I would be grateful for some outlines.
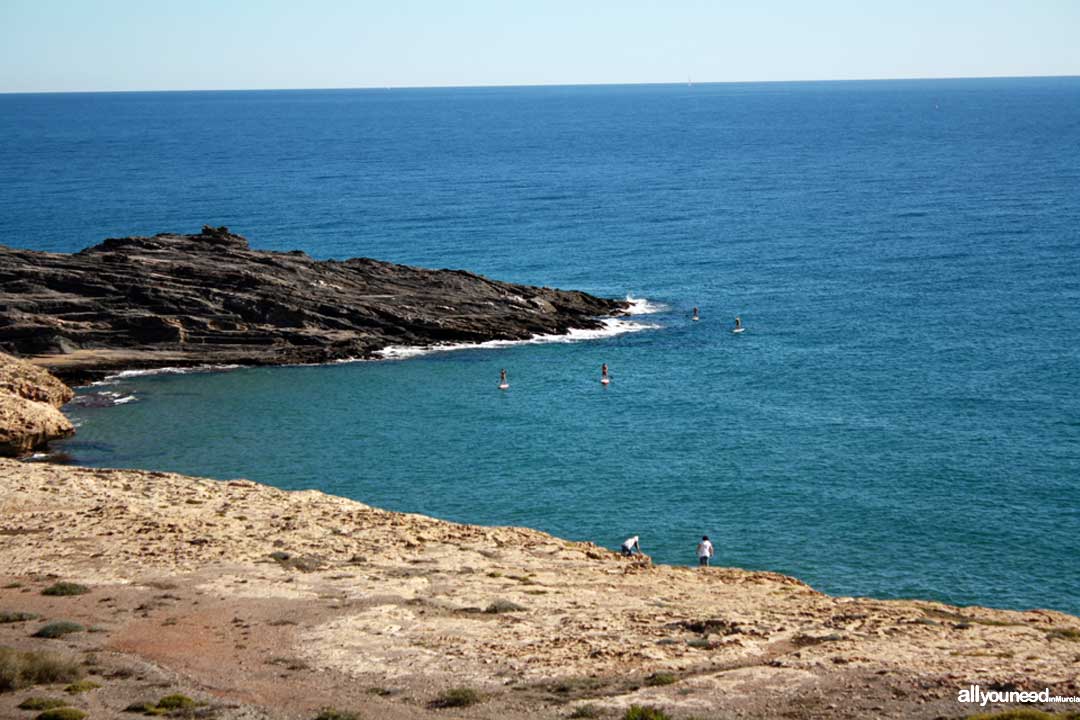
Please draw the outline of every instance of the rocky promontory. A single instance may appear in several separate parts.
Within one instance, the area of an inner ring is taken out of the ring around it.
[[[58,409],[74,396],[71,389],[43,369],[25,361],[0,352],[0,456],[16,456],[25,454],[54,440],[69,436],[75,432],[72,424]]]
[[[256,365],[323,362],[347,358],[370,358],[386,347],[525,339],[540,334],[563,334],[574,328],[599,328],[602,317],[623,313],[628,303],[575,292],[504,283],[461,270],[430,270],[367,259],[316,260],[299,251],[271,252],[251,249],[246,239],[223,228],[204,227],[198,235],[164,234],[108,240],[74,254],[49,253],[0,247],[0,350],[31,357],[66,380],[83,381],[122,369],[213,364]]]

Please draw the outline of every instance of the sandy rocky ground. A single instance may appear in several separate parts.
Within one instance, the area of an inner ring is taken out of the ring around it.
[[[222,482],[154,472],[105,470],[0,460],[0,609],[42,614],[43,620],[0,624],[0,646],[53,650],[81,659],[99,687],[72,700],[94,718],[139,717],[122,712],[128,704],[180,691],[206,703],[198,715],[220,718],[312,718],[324,707],[355,711],[363,718],[565,718],[585,704],[614,719],[632,704],[660,706],[674,718],[963,718],[979,709],[956,703],[957,690],[971,683],[1080,695],[1080,618],[1049,611],[1010,612],[921,602],[829,597],[788,576],[730,569],[653,566],[590,544],[569,542],[529,529],[468,526],[382,510],[315,491],[287,492],[243,480]],[[49,641],[29,637],[46,619],[77,621],[89,630]],[[479,690],[483,701],[469,707],[438,709],[431,703],[454,686]],[[14,706],[28,695],[57,694],[55,687],[0,694],[0,718],[33,717]],[[85,583],[89,594],[48,598],[39,591],[59,579]]]

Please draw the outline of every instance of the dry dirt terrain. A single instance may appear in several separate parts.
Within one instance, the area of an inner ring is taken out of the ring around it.
[[[245,481],[220,482],[155,472],[103,470],[0,460],[0,613],[32,612],[38,619],[0,623],[0,646],[32,651],[50,650],[80,663],[96,688],[66,696],[62,684],[0,693],[0,718],[35,717],[15,706],[29,696],[63,696],[95,718],[138,717],[123,708],[179,692],[203,704],[183,712],[202,717],[311,719],[328,706],[369,718],[620,718],[631,705],[656,706],[673,718],[963,718],[980,709],[956,702],[960,687],[1043,689],[1062,695],[1080,695],[1080,618],[1049,611],[1012,612],[920,602],[829,597],[790,577],[763,572],[659,566],[527,529],[468,526],[382,510],[315,491],[287,492]],[[70,620],[86,629],[55,639],[31,637],[46,622]],[[41,591],[60,580],[86,585],[85,594],[50,596]],[[446,697],[454,688],[475,691]]]

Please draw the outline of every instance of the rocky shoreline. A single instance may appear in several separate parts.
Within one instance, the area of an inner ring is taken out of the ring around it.
[[[989,709],[957,703],[957,691],[974,683],[985,689],[1051,690],[1060,695],[1080,695],[1080,618],[1045,610],[1020,612],[922,602],[829,597],[788,576],[732,569],[655,566],[588,543],[570,542],[530,529],[470,526],[378,509],[316,491],[287,492],[243,480],[215,481],[157,472],[106,470],[0,460],[0,612],[36,614],[40,618],[0,624],[0,644],[31,652],[49,650],[84,663],[95,688],[71,701],[97,717],[122,717],[127,705],[178,692],[205,704],[206,717],[311,720],[328,705],[367,718],[620,718],[631,705],[659,707],[671,718],[960,718]],[[55,640],[32,637],[47,622],[72,621],[83,629]],[[68,598],[40,594],[59,580],[81,583],[89,591]],[[30,690],[0,694],[0,717],[11,711]],[[471,707],[443,708],[451,690],[468,691]]]
[[[630,304],[576,292],[498,282],[461,270],[431,270],[360,258],[341,261],[312,259],[302,252],[252,251],[246,239],[223,228],[204,227],[199,234],[110,239],[74,254],[48,253],[0,247],[0,350],[28,358],[75,384],[121,370],[173,366],[317,363],[350,358],[372,358],[388,346],[428,346],[444,343],[477,343],[495,340],[522,340],[540,335],[603,327],[602,318],[625,313]]]

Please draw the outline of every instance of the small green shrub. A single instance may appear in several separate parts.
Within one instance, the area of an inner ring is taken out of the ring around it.
[[[360,720],[360,716],[356,713],[345,711],[340,711],[336,709],[327,707],[321,710],[314,720]]]
[[[670,716],[661,710],[650,706],[643,706],[633,705],[624,713],[623,720],[671,720]]]
[[[43,626],[36,632],[32,635],[36,637],[50,639],[56,639],[68,634],[80,632],[86,630],[83,626],[73,622],[67,621],[57,621]]]
[[[39,711],[44,710],[67,706],[69,703],[65,700],[57,698],[35,697],[29,697],[22,701],[17,707],[24,710],[35,710]]]
[[[34,613],[11,611],[0,611],[0,624],[23,622],[38,619],[40,616]]]
[[[163,709],[169,711],[194,708],[197,704],[193,699],[181,694],[170,694],[159,699],[156,705],[158,709]]]
[[[58,582],[42,590],[41,594],[48,596],[72,596],[85,594],[90,592],[89,588],[80,584],[69,582]]]
[[[80,680],[65,687],[65,691],[69,694],[79,694],[100,688],[101,684],[87,680]]]
[[[438,708],[444,708],[467,707],[482,702],[483,696],[476,690],[469,688],[453,688],[445,691],[435,698],[431,703],[431,707]]]
[[[648,686],[664,686],[676,683],[678,679],[674,674],[665,672],[657,672],[647,677],[645,683]]]
[[[587,704],[579,706],[572,711],[568,717],[571,718],[580,718],[591,719],[600,717],[600,710],[593,705]]]
[[[499,599],[491,603],[483,612],[490,614],[496,614],[512,612],[521,612],[526,610],[526,608],[511,601]]]
[[[48,710],[38,715],[34,720],[83,720],[87,715],[85,711],[72,707],[63,707]]]
[[[10,648],[0,647],[0,692],[18,689],[38,684],[45,684],[76,681],[82,676],[82,668],[77,662],[63,658],[52,653],[33,651],[22,651]]]
[[[124,712],[132,713],[136,713],[153,716],[167,714],[168,710],[160,709],[152,702],[137,702],[129,705],[124,709]]]

